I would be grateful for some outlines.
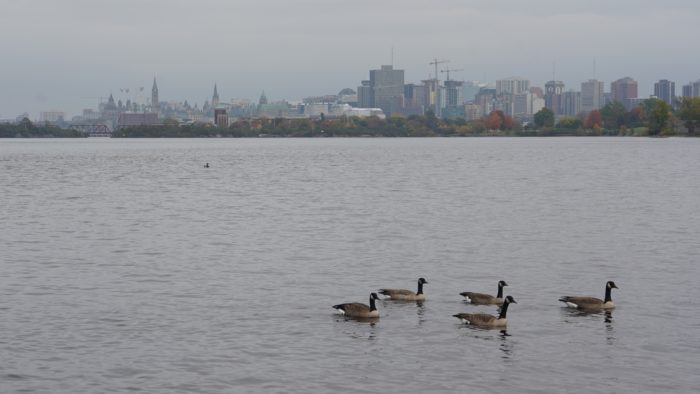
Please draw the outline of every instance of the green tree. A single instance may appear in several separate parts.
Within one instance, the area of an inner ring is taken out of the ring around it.
[[[571,116],[564,116],[559,119],[556,127],[560,129],[572,130],[576,130],[582,127],[583,122],[579,118]]]
[[[700,97],[682,97],[680,104],[680,108],[678,112],[678,117],[683,120],[686,127],[689,135],[695,135],[695,130],[698,124],[700,124]]]
[[[550,109],[545,107],[543,108],[534,115],[534,120],[535,126],[539,128],[548,127],[553,127],[555,119],[554,114]]]
[[[669,126],[672,115],[670,105],[664,101],[657,99],[647,99],[644,104],[644,108],[646,108],[646,118],[648,123],[649,135],[657,135],[668,132],[670,128]]]
[[[618,101],[614,101],[605,105],[604,107],[600,109],[600,113],[605,127],[607,129],[615,130],[619,130],[622,126],[626,125],[625,121],[626,117],[626,109],[622,103]]]

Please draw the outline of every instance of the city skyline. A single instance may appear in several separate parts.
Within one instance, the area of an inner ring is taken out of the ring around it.
[[[174,6],[162,1],[105,3],[98,6],[88,1],[51,2],[40,0],[28,4],[20,1],[4,6],[6,10],[0,18],[0,35],[12,38],[0,42],[4,60],[0,81],[0,118],[10,118],[26,111],[34,118],[42,111],[60,110],[74,116],[85,108],[95,108],[99,97],[144,87],[144,101],[148,100],[154,73],[159,81],[160,100],[202,102],[211,98],[211,87],[216,83],[223,99],[244,98],[256,100],[263,90],[273,100],[332,94],[344,88],[356,89],[368,76],[366,71],[387,63],[405,71],[405,82],[417,82],[434,77],[433,58],[450,60],[446,67],[464,70],[450,76],[457,80],[476,80],[489,83],[519,74],[542,88],[549,79],[563,80],[566,89],[580,90],[581,83],[594,78],[604,82],[608,92],[610,82],[628,76],[638,81],[640,98],[654,94],[654,83],[666,79],[680,87],[700,77],[694,65],[700,63],[700,54],[693,50],[700,28],[695,22],[700,14],[700,4],[690,1],[670,0],[661,5],[651,1],[589,2],[585,4],[563,4],[548,0],[476,5],[449,0],[428,8],[424,3],[389,1],[376,4],[361,0],[349,7],[313,0],[294,2],[275,1],[230,3],[217,0],[195,2],[183,1]]]

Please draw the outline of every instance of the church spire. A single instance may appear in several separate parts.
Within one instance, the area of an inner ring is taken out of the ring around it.
[[[159,95],[158,88],[156,82],[156,78],[154,74],[154,76],[152,90],[151,105],[153,110],[157,112],[160,108],[159,103]]]
[[[212,98],[212,107],[215,108],[218,106],[219,101],[219,97],[216,84],[215,82],[214,90]]]

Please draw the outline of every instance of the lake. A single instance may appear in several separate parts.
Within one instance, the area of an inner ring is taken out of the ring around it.
[[[121,140],[97,139],[0,140],[0,392],[101,393],[105,392],[198,393],[464,392],[577,393],[692,392],[700,385],[700,319],[697,315],[700,295],[700,139],[586,138],[272,139]],[[495,307],[466,305],[459,293],[466,290],[495,294],[500,279],[511,285],[504,290],[518,302],[509,308],[507,331],[473,329],[451,316],[460,312],[497,312]],[[368,301],[370,292],[386,287],[414,289],[420,276],[427,278],[425,303],[378,301],[381,318],[375,322],[349,321],[333,313],[332,304]],[[620,288],[611,294],[617,306],[611,313],[582,314],[568,310],[557,299],[564,294],[603,297],[605,281],[614,280]]]

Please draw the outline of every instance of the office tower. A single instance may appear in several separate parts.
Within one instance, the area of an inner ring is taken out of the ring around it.
[[[358,100],[358,106],[361,108],[373,108],[372,91],[369,80],[363,80],[357,90]]]
[[[565,84],[561,81],[548,81],[545,85],[545,89],[544,93],[545,97],[545,106],[549,109],[556,115],[562,115],[562,95]]]
[[[153,112],[158,112],[160,108],[158,88],[156,83],[156,79],[154,76],[152,90],[151,105]]]
[[[633,99],[636,99],[638,96],[638,88],[637,81],[629,77],[625,77],[615,81],[611,83],[611,100],[621,102],[627,109],[631,109],[633,104]]]
[[[693,97],[693,87],[692,83],[688,83],[690,84],[684,85],[682,87],[682,97]]]
[[[683,97],[700,97],[700,80],[697,81],[688,83],[687,85],[683,85],[682,89],[682,93]]]
[[[581,83],[581,112],[590,112],[594,110],[602,108],[604,105],[604,82],[595,79],[591,79],[586,82]]]
[[[445,88],[445,104],[447,108],[461,107],[464,103],[464,98],[463,81],[447,80],[444,82]]]
[[[670,105],[673,105],[675,100],[675,82],[670,81],[663,79],[665,80],[660,80],[654,84],[654,96]]]
[[[575,116],[581,111],[581,97],[581,93],[576,91],[571,90],[563,93],[562,96],[562,104],[561,113],[562,115]]]
[[[370,85],[372,93],[372,107],[377,107],[382,109],[388,118],[393,112],[398,112],[403,108],[404,102],[404,70],[394,70],[392,65],[382,65],[380,70],[370,70]]]
[[[496,81],[496,94],[501,95],[506,94],[515,95],[527,92],[530,86],[530,81],[527,79],[516,77],[512,77]]]

